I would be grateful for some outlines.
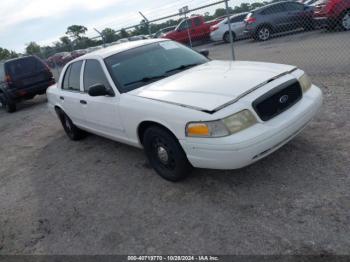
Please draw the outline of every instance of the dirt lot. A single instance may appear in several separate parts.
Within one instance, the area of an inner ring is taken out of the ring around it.
[[[197,170],[188,180],[175,184],[162,180],[150,168],[142,151],[92,135],[80,142],[69,142],[58,121],[47,111],[45,96],[23,103],[16,114],[0,113],[0,254],[219,254],[349,254],[350,248],[350,48],[350,33],[337,32],[333,33],[310,32],[277,38],[265,43],[254,43],[250,39],[236,43],[236,50],[238,59],[282,62],[295,64],[309,71],[313,79],[323,90],[325,99],[322,110],[310,125],[296,138],[274,154],[255,164],[242,170],[230,171]],[[225,44],[209,44],[213,58],[229,59],[229,46]]]

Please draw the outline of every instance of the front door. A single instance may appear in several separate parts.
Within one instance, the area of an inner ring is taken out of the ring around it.
[[[120,95],[115,93],[117,92],[112,89],[111,85],[108,80],[104,70],[101,63],[97,60],[90,59],[85,61],[83,79],[84,92],[82,96],[82,108],[85,115],[85,120],[87,128],[96,133],[113,138],[125,138],[125,134],[119,111],[119,103]],[[114,96],[103,96],[93,97],[88,94],[89,87],[96,84],[103,84],[107,88],[113,90]]]

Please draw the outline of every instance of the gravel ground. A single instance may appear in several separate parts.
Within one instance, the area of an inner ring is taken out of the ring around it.
[[[253,165],[240,170],[230,171],[198,170],[186,181],[174,184],[159,178],[150,168],[142,151],[131,147],[92,135],[79,142],[69,141],[57,120],[48,112],[44,96],[22,103],[17,113],[11,115],[0,110],[0,254],[216,254],[349,254],[350,246],[350,90],[350,33],[336,32],[332,33],[312,32],[276,38],[264,43],[257,43],[247,40],[236,43],[236,52],[239,59],[283,62],[297,65],[310,72],[314,82],[323,89],[325,100],[322,110],[306,129],[299,136],[275,153]],[[210,44],[212,58],[229,59],[229,46],[225,44]]]

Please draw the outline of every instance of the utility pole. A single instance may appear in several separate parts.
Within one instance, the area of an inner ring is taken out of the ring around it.
[[[149,36],[151,36],[152,32],[151,31],[151,27],[149,21],[145,15],[141,12],[139,10],[139,13],[143,18],[144,19],[148,29]]]
[[[101,36],[103,43],[103,47],[107,46],[106,45],[105,39],[102,33],[95,28],[92,28]]]
[[[183,14],[185,18],[187,28],[187,32],[189,40],[190,47],[192,48],[192,41],[190,31],[190,27],[188,22],[189,22],[187,18],[187,14],[189,9],[188,6],[185,6],[180,9],[179,8],[179,13],[180,15]]]
[[[229,30],[230,42],[232,55],[232,59],[234,62],[235,58],[235,55],[233,41],[233,37],[232,33],[230,19],[229,7],[228,2],[230,0],[225,0],[226,12],[227,19],[228,23]]]

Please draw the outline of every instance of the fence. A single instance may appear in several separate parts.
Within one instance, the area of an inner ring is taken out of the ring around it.
[[[92,38],[96,46],[70,53],[64,53],[54,60],[48,61],[57,78],[63,65],[72,59],[84,53],[108,46],[118,44],[127,41],[134,41],[148,37],[165,37],[185,44],[197,50],[206,49],[210,50],[210,58],[228,60],[234,59],[292,64],[304,69],[313,75],[332,74],[343,74],[350,71],[350,36],[349,32],[350,26],[350,7],[345,5],[346,0],[343,5],[338,6],[338,16],[325,24],[321,24],[317,18],[324,11],[326,0],[309,0],[304,4],[297,2],[287,2],[283,1],[274,3],[258,1],[249,4],[245,3],[235,6],[235,1],[205,1],[201,7],[190,6],[191,2],[186,6],[174,3],[172,12],[159,18],[159,14],[164,14],[158,10],[140,13],[141,23],[136,25],[126,26],[115,31],[119,39],[107,39],[100,31],[96,30],[100,35]],[[323,14],[326,18],[328,14]]]

